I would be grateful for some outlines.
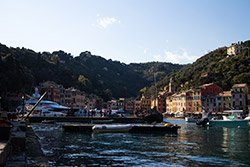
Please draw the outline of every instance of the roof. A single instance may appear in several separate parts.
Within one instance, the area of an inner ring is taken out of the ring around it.
[[[208,83],[210,84],[206,84],[199,86],[201,87],[205,87],[213,85],[216,85],[213,83]]]
[[[219,93],[219,96],[232,96],[231,91],[224,91],[221,93]]]
[[[235,84],[234,83],[233,88],[238,87],[247,87],[247,84],[246,83],[243,83],[239,84]]]

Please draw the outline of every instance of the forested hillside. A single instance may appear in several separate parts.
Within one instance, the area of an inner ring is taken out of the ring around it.
[[[197,87],[203,84],[210,83],[212,82],[217,84],[225,90],[230,90],[233,84],[240,83],[246,83],[250,86],[250,50],[249,52],[250,45],[250,41],[245,41],[240,44],[242,50],[240,54],[229,56],[227,54],[227,47],[219,48],[203,56],[196,61],[194,63],[183,68],[179,71],[171,75],[167,76],[156,84],[159,90],[160,89],[169,84],[170,77],[172,77],[178,90],[185,90],[189,89],[193,87]],[[147,93],[152,94],[154,90],[154,86],[147,88]]]
[[[39,53],[29,49],[23,48],[10,48],[0,44],[0,92],[2,94],[9,92],[16,92],[20,91],[27,92],[32,91],[34,86],[41,82],[50,80],[63,85],[65,88],[73,86],[88,93],[93,93],[100,96],[106,100],[108,100],[112,97],[118,98],[119,97],[135,97],[140,89],[146,86],[150,86],[153,81],[153,73],[157,73],[157,78],[161,79],[173,72],[178,70],[184,66],[168,63],[152,63],[132,64],[128,65],[117,61],[107,60],[99,56],[96,56],[87,51],[82,53],[78,56],[74,57],[70,54],[62,51],[56,51],[52,53],[46,52]]]

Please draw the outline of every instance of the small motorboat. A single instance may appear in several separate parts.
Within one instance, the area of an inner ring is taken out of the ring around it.
[[[241,110],[227,110],[223,112],[227,114],[228,115],[223,115],[223,119],[217,119],[219,120],[214,119],[210,120],[209,123],[210,126],[219,127],[250,127],[250,120],[246,119],[243,119],[241,116],[241,114],[244,112]]]
[[[106,132],[112,132],[110,133],[119,132],[129,132],[129,131],[132,127],[132,125],[130,124],[103,124],[101,125],[95,125],[92,127],[92,131],[95,132],[99,133]]]

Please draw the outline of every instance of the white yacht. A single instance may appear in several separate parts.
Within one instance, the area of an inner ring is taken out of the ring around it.
[[[64,106],[63,106],[55,102],[47,100],[41,100],[39,104],[36,107],[32,113],[31,116],[66,116],[68,111],[71,108]],[[24,106],[22,105],[18,106],[17,109],[19,114],[21,113],[25,114],[33,108],[33,107],[37,102],[40,97],[40,95],[37,88],[35,88],[35,92],[30,99],[24,101]],[[22,110],[24,109],[25,111]]]

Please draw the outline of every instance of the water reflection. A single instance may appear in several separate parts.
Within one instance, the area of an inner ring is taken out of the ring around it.
[[[249,130],[216,128],[200,128],[193,124],[187,124],[184,122],[179,121],[181,128],[178,135],[174,134],[156,135],[152,134],[108,133],[99,134],[83,133],[67,133],[62,131],[61,125],[32,125],[36,133],[40,137],[42,146],[50,161],[51,166],[136,166],[239,166],[250,165],[250,161],[247,156],[250,155],[249,145],[250,143],[250,135]]]

